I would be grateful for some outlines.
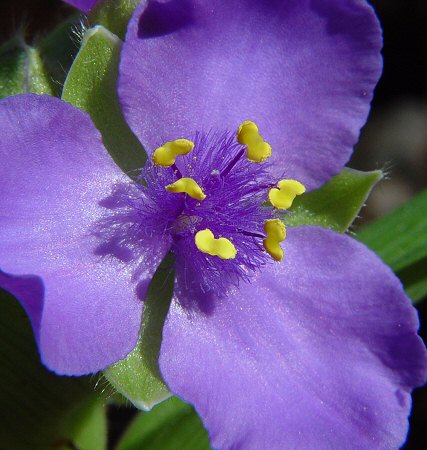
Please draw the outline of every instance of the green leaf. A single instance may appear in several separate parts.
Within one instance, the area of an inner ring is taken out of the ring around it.
[[[107,448],[107,417],[105,404],[96,397],[92,397],[77,408],[71,411],[69,415],[65,417],[63,429],[65,435],[72,436],[73,445],[80,450],[86,449],[91,450],[103,450]]]
[[[426,190],[390,214],[364,227],[358,232],[357,237],[377,253],[397,274],[402,281],[408,294],[415,303],[427,295],[427,190]]]
[[[420,260],[427,257],[427,189],[419,195],[415,197],[404,205],[381,219],[374,222],[364,227],[358,233],[358,238],[379,254],[385,262],[391,266],[395,271],[399,271]]]
[[[289,226],[306,225],[316,225],[332,229],[339,232],[345,232],[354,221],[365,202],[375,184],[382,179],[383,175],[382,171],[363,172],[348,168],[344,168],[342,172],[333,178],[319,189],[300,196],[295,199],[289,213],[285,213],[282,218],[284,223]]]
[[[191,406],[176,398],[172,398],[157,406],[149,413],[140,413],[133,422],[118,444],[115,450],[203,450],[207,450],[211,448],[209,444],[208,436],[199,417]]]
[[[17,301],[4,291],[0,290],[0,402],[3,413],[0,423],[0,447],[10,450],[43,450],[64,447],[73,448],[70,443],[81,450],[104,450],[106,442],[105,413],[103,402],[97,400],[98,395],[94,390],[93,382],[90,378],[58,377],[41,365],[30,324],[26,314]]]
[[[140,0],[105,0],[98,3],[90,14],[89,19],[90,23],[94,25],[102,25],[121,38],[124,39],[126,32],[128,22],[135,8],[139,4]]]
[[[39,94],[53,94],[53,81],[48,72],[40,56],[38,50],[29,46],[20,37],[15,37],[0,47],[0,98],[18,94],[31,92]]]
[[[174,277],[171,267],[171,260],[167,257],[156,272],[150,285],[145,302],[139,342],[136,347],[125,360],[120,361],[104,371],[105,377],[119,392],[133,403],[139,409],[148,410],[165,399],[172,396],[162,379],[158,365],[158,359],[162,337],[163,324],[170,306],[174,285]]]
[[[399,277],[403,284],[406,292],[411,299],[416,303],[423,299],[427,297],[427,257],[418,262],[409,266],[408,267],[397,272],[397,276]]]
[[[119,59],[122,41],[103,27],[98,26],[87,31],[84,36],[82,45],[67,77],[63,90],[62,99],[89,113],[96,126],[102,134],[104,145],[118,165],[126,172],[143,167],[146,160],[146,153],[138,140],[126,123],[123,117],[117,95],[117,83]]]

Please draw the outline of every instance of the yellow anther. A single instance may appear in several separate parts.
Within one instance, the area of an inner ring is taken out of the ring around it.
[[[299,182],[295,180],[282,180],[277,184],[278,188],[274,188],[270,189],[269,194],[269,200],[273,206],[279,209],[288,209],[292,204],[296,196],[303,194],[306,190],[305,186]]]
[[[280,244],[286,237],[286,230],[285,226],[280,219],[270,219],[265,222],[264,226],[264,230],[267,236],[263,243],[265,249],[275,261],[282,261],[284,254]]]
[[[175,193],[186,193],[191,197],[198,200],[205,200],[206,196],[203,191],[198,184],[198,183],[191,178],[180,178],[175,182],[165,187],[168,192]]]
[[[173,141],[167,142],[160,147],[156,149],[152,157],[153,162],[157,165],[164,167],[168,167],[172,166],[175,162],[178,155],[185,155],[189,153],[194,147],[194,143],[186,139],[178,139]]]
[[[244,121],[240,126],[237,133],[237,139],[239,143],[247,146],[247,152],[246,156],[249,161],[259,163],[264,161],[271,156],[272,152],[271,146],[266,142],[264,140],[260,134],[257,126],[254,122],[250,121]]]
[[[212,256],[216,256],[222,259],[233,259],[236,257],[237,251],[235,247],[230,240],[224,238],[220,238],[216,239],[210,229],[205,229],[196,233],[195,238],[195,243],[198,249],[203,253],[208,254]]]
[[[247,146],[248,150],[246,156],[249,161],[259,163],[264,161],[271,156],[272,152],[271,146],[260,137],[258,140],[253,142]]]
[[[247,145],[255,138],[259,137],[259,131],[257,126],[254,122],[247,120],[246,120],[239,126],[237,136],[238,142],[243,145]]]

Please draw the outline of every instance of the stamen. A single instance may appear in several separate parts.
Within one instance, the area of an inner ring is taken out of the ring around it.
[[[153,162],[157,165],[164,167],[168,167],[172,166],[175,162],[178,155],[185,155],[189,153],[194,147],[194,143],[186,139],[178,139],[173,141],[167,142],[160,147],[156,149],[152,157]]]
[[[230,240],[224,238],[220,238],[216,239],[210,229],[205,229],[196,233],[195,238],[195,243],[198,249],[203,253],[218,257],[225,260],[228,259],[233,259],[236,257],[237,251],[235,247]]]
[[[292,204],[296,196],[303,194],[306,190],[305,186],[301,183],[295,180],[282,180],[277,184],[278,188],[272,188],[269,192],[269,199],[273,206],[279,209],[288,209]]]
[[[267,235],[267,239],[264,239],[263,244],[265,249],[275,261],[283,261],[284,253],[279,243],[286,239],[286,230],[285,226],[280,219],[270,219],[265,222],[264,226],[264,230]]]
[[[271,146],[266,142],[264,140],[260,134],[257,126],[254,122],[246,120],[239,127],[237,135],[237,139],[239,143],[247,146],[247,152],[246,156],[249,161],[259,163],[264,161],[271,156],[272,152]]]
[[[184,177],[179,179],[175,182],[165,187],[168,192],[175,193],[186,193],[191,197],[197,200],[205,200],[206,196],[203,191],[198,184],[198,183],[191,178]]]

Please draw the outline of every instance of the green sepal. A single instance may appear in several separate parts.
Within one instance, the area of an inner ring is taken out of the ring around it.
[[[398,209],[382,218],[364,227],[357,233],[357,237],[377,253],[396,273],[402,281],[408,294],[415,303],[427,295],[427,189]]]
[[[45,36],[36,42],[35,45],[48,72],[52,81],[51,85],[54,95],[60,97],[62,92],[62,88],[69,70],[78,51],[77,40],[83,26],[80,21],[80,16],[72,16],[59,24]]]
[[[121,38],[124,39],[126,33],[127,25],[134,10],[140,2],[140,0],[104,0],[97,4],[89,16],[89,20],[92,25],[102,25]]]
[[[53,81],[46,68],[37,49],[27,45],[21,37],[15,37],[0,47],[0,98],[4,98],[8,96],[31,92],[38,94],[53,94]]]
[[[289,226],[308,225],[317,225],[343,233],[350,227],[360,211],[374,186],[383,178],[383,172],[378,170],[369,172],[364,172],[348,168],[344,168],[342,172],[333,178],[319,189],[296,197],[290,210],[282,214],[282,219],[285,224]]]
[[[68,75],[65,82],[62,99],[89,113],[93,121],[103,137],[103,143],[117,164],[127,173],[144,166],[147,156],[141,144],[125,122],[118,99],[117,92],[118,65],[122,41],[102,26],[98,26],[86,31],[81,46]]]
[[[3,413],[0,423],[0,447],[10,450],[44,450],[54,448],[78,448],[82,450],[104,450],[106,446],[106,421],[105,408],[102,400],[98,400],[99,394],[94,389],[95,377],[60,377],[47,370],[41,363],[27,315],[16,300],[10,295],[0,289],[0,402]]]
[[[173,292],[174,282],[171,259],[166,258],[156,272],[150,284],[144,306],[142,323],[139,342],[136,347],[125,360],[120,361],[105,370],[104,374],[108,381],[125,397],[139,409],[148,410],[172,395],[162,379],[158,365],[163,326],[170,304]]]
[[[149,414],[140,413],[134,420],[119,442],[115,450],[208,450],[211,448],[209,444],[208,434],[204,428],[201,420],[191,406],[174,397],[157,406]]]

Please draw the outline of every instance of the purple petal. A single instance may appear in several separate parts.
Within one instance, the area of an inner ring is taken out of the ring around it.
[[[102,144],[101,137],[87,114],[56,98],[29,94],[10,98],[0,101],[0,160],[0,221],[0,285],[18,297],[31,318],[43,361],[50,368],[61,374],[83,374],[97,371],[122,358],[132,350],[137,340],[141,319],[142,301],[153,273],[166,250],[160,243],[152,253],[152,257],[142,269],[138,266],[138,279],[131,281],[135,267],[116,248],[114,243],[104,239],[98,229],[94,232],[93,225],[105,210],[101,202],[108,198],[115,183],[128,183],[128,179],[114,163]]]
[[[381,32],[372,8],[363,0],[269,0],[180,0],[159,1],[143,1],[132,17],[122,52],[119,83],[119,95],[126,118],[141,141],[151,151],[164,141],[193,135],[195,131],[215,129],[235,130],[243,120],[249,119],[258,122],[262,136],[272,145],[277,176],[284,175],[299,180],[312,190],[340,171],[349,158],[368,113],[373,89],[381,73]]]
[[[76,8],[79,9],[85,13],[89,13],[92,8],[97,2],[99,0],[62,0],[66,3],[67,3]]]
[[[407,431],[411,389],[425,381],[427,363],[425,348],[417,334],[417,316],[395,275],[367,248],[348,237],[318,227],[296,227],[288,230],[283,264],[270,265],[250,284],[242,284],[239,290],[224,298],[187,298],[183,292],[175,297],[164,328],[160,362],[161,371],[172,392],[195,405],[209,431],[212,445],[222,449],[269,449],[300,448],[390,449],[401,446]],[[193,304],[193,309],[183,308],[180,302]]]
[[[19,277],[6,274],[0,270],[0,287],[4,289],[19,299],[21,304],[30,318],[36,340],[38,343],[40,338],[39,334],[43,307],[43,302],[44,288],[42,280],[38,277],[32,276],[23,276]]]

